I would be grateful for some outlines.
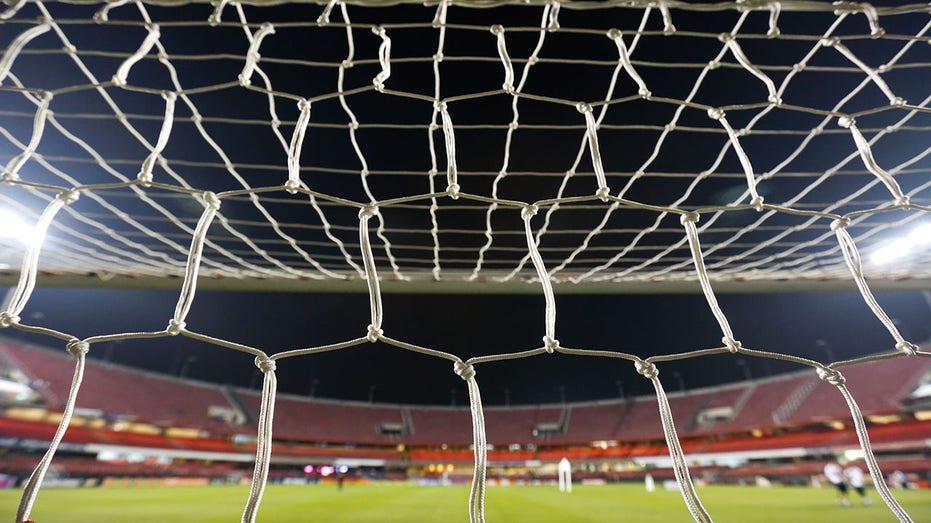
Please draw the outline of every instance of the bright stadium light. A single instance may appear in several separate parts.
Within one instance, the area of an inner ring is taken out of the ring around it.
[[[904,239],[898,239],[885,244],[870,255],[871,262],[877,265],[884,265],[904,257],[911,251],[911,242]]]
[[[884,265],[903,258],[919,249],[924,249],[931,246],[931,223],[924,223],[914,228],[903,238],[893,240],[882,245],[871,253],[870,260],[873,264],[880,265]]]
[[[0,208],[0,239],[9,239],[16,240],[25,245],[27,245],[36,240],[37,235],[34,226],[28,223],[18,214],[8,209]]]
[[[925,223],[913,229],[910,233],[908,237],[910,241],[917,245],[925,246],[927,245],[931,245],[931,223]]]

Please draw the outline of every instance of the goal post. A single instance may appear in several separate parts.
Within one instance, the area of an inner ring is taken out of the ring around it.
[[[778,359],[808,368],[843,396],[877,492],[897,520],[912,521],[884,483],[860,408],[844,382],[843,367],[872,360],[931,356],[906,337],[873,294],[876,288],[926,288],[931,278],[931,65],[928,5],[883,8],[855,2],[759,1],[700,3],[665,1],[584,2],[578,1],[384,3],[366,0],[280,5],[275,2],[44,2],[22,0],[3,6],[0,66],[0,207],[3,233],[2,278],[14,287],[0,314],[0,327],[46,336],[75,357],[75,372],[57,434],[25,486],[16,521],[27,521],[80,394],[86,353],[112,341],[181,336],[250,356],[264,378],[254,472],[241,521],[256,521],[271,458],[278,367],[294,359],[375,342],[445,360],[469,388],[475,468],[467,510],[471,523],[484,522],[487,441],[478,370],[496,362],[554,354],[625,361],[651,383],[681,498],[695,521],[712,521],[695,488],[659,371],[666,362],[718,355]],[[763,347],[744,347],[715,292],[821,287],[856,289],[890,340],[880,355],[845,361],[820,361]],[[329,345],[275,352],[203,333],[187,321],[200,288],[331,290],[368,293],[370,318],[357,337]],[[558,294],[678,291],[702,292],[721,334],[721,345],[648,357],[599,347],[579,347],[556,333]],[[538,293],[545,303],[540,345],[469,358],[393,337],[382,292],[449,292]],[[83,338],[23,319],[35,286],[57,283],[178,288],[177,305],[162,330],[99,333]]]

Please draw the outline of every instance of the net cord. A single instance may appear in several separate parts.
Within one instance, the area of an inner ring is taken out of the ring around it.
[[[634,361],[637,372],[651,381],[657,396],[660,417],[670,456],[672,461],[675,478],[679,489],[688,510],[697,523],[709,523],[713,520],[702,504],[696,492],[690,476],[684,453],[675,428],[675,419],[670,406],[668,398],[658,377],[659,372],[654,362]]]
[[[2,85],[14,62],[19,54],[28,43],[37,37],[51,30],[49,23],[43,22],[23,32],[14,39],[9,45],[2,57],[0,57],[0,85]]]
[[[864,458],[878,493],[888,507],[901,523],[912,523],[912,519],[892,495],[885,481],[885,476],[880,469],[873,453],[862,414],[856,402],[845,385],[846,380],[839,371],[830,367],[817,368],[819,377],[835,386],[842,395],[851,413],[859,443],[863,452]]]
[[[16,517],[19,522],[27,521],[31,512],[48,469],[51,464],[58,447],[66,432],[73,414],[79,389],[83,379],[86,355],[89,350],[89,345],[85,342],[75,339],[67,344],[67,350],[76,359],[74,372],[67,400],[57,429],[48,448],[39,463],[24,484],[23,491],[17,510]]]

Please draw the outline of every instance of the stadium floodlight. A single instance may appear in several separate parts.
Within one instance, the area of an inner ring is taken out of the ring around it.
[[[899,238],[883,245],[870,255],[870,261],[876,265],[885,265],[903,258],[909,254],[912,250],[912,243],[909,239]]]
[[[17,213],[8,209],[0,208],[0,239],[12,239],[24,245],[29,245],[38,239],[35,228],[29,224]]]
[[[870,261],[876,265],[884,265],[903,258],[911,254],[915,253],[916,250],[925,248],[931,244],[931,224],[925,223],[914,228],[903,237],[895,239],[882,245],[870,255]]]
[[[924,246],[931,245],[931,223],[924,223],[911,231],[908,237],[910,241],[917,245]]]

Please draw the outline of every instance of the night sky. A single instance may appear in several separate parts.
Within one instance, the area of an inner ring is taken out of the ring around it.
[[[787,353],[827,362],[829,355],[815,341],[825,339],[837,360],[892,350],[894,342],[856,292],[754,295],[730,294],[717,297],[744,347]],[[190,330],[250,345],[271,353],[338,342],[362,336],[369,321],[368,298],[363,294],[312,294],[213,292],[199,292],[187,322]],[[557,296],[557,335],[563,347],[627,351],[642,356],[720,346],[720,332],[701,294],[682,295]],[[450,352],[463,357],[538,348],[543,332],[543,298],[535,295],[429,295],[385,294],[385,335],[407,342]],[[278,361],[279,388],[281,392],[322,397],[367,401],[372,391],[375,401],[434,404],[468,404],[466,388],[447,362],[378,343],[333,352]],[[652,386],[625,361],[554,354],[515,361],[484,364],[475,367],[484,402],[504,404],[508,388],[512,405],[559,401],[561,386],[568,401],[615,398],[619,395],[618,379],[626,395],[651,394]],[[22,317],[81,337],[122,331],[164,328],[175,306],[175,291],[39,289]],[[260,385],[250,356],[179,337],[151,341],[137,340],[92,346],[90,357],[176,375],[184,371],[189,378],[246,387]],[[662,379],[670,391],[678,390],[681,382],[687,389],[741,380],[745,373],[731,354],[659,365]],[[931,308],[920,293],[877,293],[878,299],[906,337],[916,343],[931,338]],[[753,378],[801,369],[784,362],[747,358],[747,366]],[[24,337],[21,333],[5,331],[1,334]]]

